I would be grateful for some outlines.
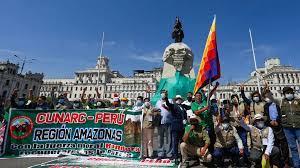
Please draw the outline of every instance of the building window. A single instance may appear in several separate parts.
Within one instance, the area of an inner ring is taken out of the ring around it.
[[[7,93],[6,89],[4,92],[3,90],[2,97],[5,98],[6,98]]]
[[[90,87],[90,92],[92,89],[92,87]]]
[[[80,87],[80,91],[82,91],[82,87]]]
[[[24,89],[28,89],[28,84],[25,84],[25,85]]]
[[[37,86],[33,86],[32,90],[35,91],[36,87]]]
[[[78,97],[77,96],[77,94],[74,94],[74,98]]]
[[[69,98],[71,98],[71,94],[70,93]]]
[[[8,86],[10,82],[10,80],[6,80],[6,81],[5,85]]]
[[[67,87],[66,90],[67,92],[69,89],[69,87]]]
[[[78,89],[78,87],[75,87],[76,92]]]

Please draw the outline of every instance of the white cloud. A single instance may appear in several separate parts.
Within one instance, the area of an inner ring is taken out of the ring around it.
[[[104,41],[104,46],[109,47],[115,46],[117,43],[116,41]]]
[[[23,52],[18,51],[14,50],[6,49],[0,49],[0,55],[6,55],[10,56],[17,55],[23,55]]]
[[[271,46],[267,45],[258,45],[258,46],[254,48],[255,53],[258,54],[266,56],[271,56],[269,55],[273,53],[275,49]],[[245,49],[240,52],[240,54],[245,55],[252,54],[252,49],[250,48],[246,49]]]
[[[135,54],[132,56],[130,57],[133,59],[140,60],[152,63],[161,63],[162,61],[162,57],[161,53],[157,52],[150,52],[152,53],[144,54],[140,54],[142,55],[136,54]]]

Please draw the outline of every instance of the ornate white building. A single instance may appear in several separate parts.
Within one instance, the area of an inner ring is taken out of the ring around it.
[[[241,83],[230,83],[227,85],[222,85],[217,89],[216,98],[221,99],[230,99],[231,94],[236,94],[240,95],[240,85],[243,84],[244,86],[246,96],[249,97],[252,92],[258,90],[257,77],[259,78],[261,90],[263,88],[266,82],[269,86],[269,87],[273,94],[276,99],[280,99],[283,97],[282,90],[285,86],[291,86],[294,90],[299,91],[300,87],[300,69],[297,69],[290,66],[281,65],[279,58],[270,58],[265,61],[265,67],[261,68],[258,68],[258,70],[251,73],[249,79]]]
[[[155,68],[151,71],[137,70],[134,71],[133,77],[125,77],[117,71],[111,71],[109,67],[109,59],[106,57],[100,56],[102,57],[98,57],[96,67],[81,71],[75,71],[75,78],[71,79],[44,79],[44,83],[41,87],[40,95],[49,96],[52,88],[55,88],[55,94],[56,96],[62,93],[68,93],[68,98],[71,100],[79,99],[82,95],[84,87],[87,87],[86,95],[96,98],[96,93],[95,88],[98,87],[98,90],[102,99],[107,99],[112,100],[114,94],[118,94],[120,98],[121,97],[125,97],[129,99],[136,99],[137,96],[152,97],[156,90],[156,86],[159,81],[161,77],[162,69],[160,68]]]
[[[18,89],[19,90],[18,95],[26,97],[29,93],[29,89],[33,89],[33,96],[38,96],[39,94],[40,87],[42,84],[44,75],[41,73],[33,73],[30,71],[25,74],[26,75],[20,74],[18,73],[19,67],[19,65],[11,63],[12,62],[6,61],[4,62],[0,62],[0,97],[4,97],[2,98],[7,99],[12,95],[14,89]]]

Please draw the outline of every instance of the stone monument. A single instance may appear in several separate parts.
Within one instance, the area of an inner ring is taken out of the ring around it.
[[[163,66],[162,78],[160,81],[157,91],[152,99],[152,102],[156,102],[160,97],[160,90],[168,90],[169,96],[170,98],[174,98],[177,95],[186,96],[187,92],[191,91],[192,93],[194,87],[195,81],[195,75],[193,67],[193,59],[194,57],[192,51],[188,45],[182,42],[184,37],[184,33],[182,29],[182,24],[177,16],[172,34],[172,38],[176,41],[170,44],[165,50],[163,54],[163,58],[162,59],[164,63]]]

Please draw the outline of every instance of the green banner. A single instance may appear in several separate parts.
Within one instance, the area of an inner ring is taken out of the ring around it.
[[[140,156],[141,146],[141,124],[140,120],[141,116],[141,112],[137,112],[123,109],[106,109],[84,110],[64,110],[60,111],[54,110],[22,110],[12,109],[10,113],[9,129],[7,135],[6,154],[21,155],[48,155],[69,154],[78,154],[108,156],[127,158],[137,158]]]

